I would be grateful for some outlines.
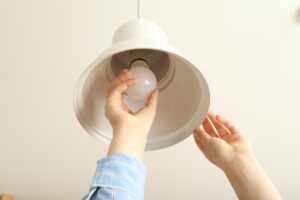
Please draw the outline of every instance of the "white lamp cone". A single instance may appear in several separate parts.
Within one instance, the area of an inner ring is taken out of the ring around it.
[[[181,141],[192,134],[194,128],[199,127],[203,121],[208,111],[210,99],[209,90],[206,80],[201,73],[192,63],[192,62],[176,49],[167,43],[167,39],[163,30],[157,25],[152,22],[142,19],[136,19],[122,25],[116,32],[113,37],[112,46],[102,53],[84,72],[81,76],[76,86],[74,93],[74,107],[75,113],[82,127],[91,135],[104,143],[109,144],[112,137],[112,129],[108,121],[105,117],[104,105],[105,103],[106,90],[112,80],[114,80],[124,68],[130,68],[130,64],[137,59],[143,59],[148,63],[149,67],[155,75],[157,80],[157,87],[160,91],[156,117],[150,131],[146,146],[146,150],[153,150],[167,147]],[[124,98],[129,108],[135,111],[142,106],[144,102],[131,99],[125,93]]]

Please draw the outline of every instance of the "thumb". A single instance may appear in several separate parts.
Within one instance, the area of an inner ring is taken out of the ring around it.
[[[149,96],[146,102],[145,107],[150,109],[152,110],[156,110],[158,99],[159,90],[155,89],[157,90],[152,91]]]
[[[211,138],[211,137],[206,131],[199,128],[195,128],[197,129],[194,129],[194,136],[196,140],[196,142],[199,142],[199,146],[200,144],[202,149],[207,145]]]
[[[156,111],[158,101],[158,97],[159,91],[157,90],[155,90],[151,92],[150,95],[149,95],[144,107],[139,110],[136,114],[144,113],[146,110],[146,112],[150,111],[155,113]]]

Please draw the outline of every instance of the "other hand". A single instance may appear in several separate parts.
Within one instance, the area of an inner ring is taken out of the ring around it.
[[[219,115],[215,115],[212,111],[209,111],[207,116],[202,124],[203,129],[198,128],[194,129],[194,138],[197,145],[206,157],[211,162],[222,169],[229,168],[237,159],[244,158],[252,158],[253,156],[252,150],[250,144],[245,136],[238,129],[235,125],[225,118]]]

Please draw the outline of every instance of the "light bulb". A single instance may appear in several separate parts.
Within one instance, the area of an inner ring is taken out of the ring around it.
[[[144,60],[140,59],[139,59],[132,62],[130,71],[132,72],[133,76],[139,80],[139,82],[135,85],[129,88],[128,88],[126,92],[129,97],[135,100],[145,100],[153,90],[155,90],[157,85],[157,81],[155,76],[153,72],[150,70],[148,65]]]

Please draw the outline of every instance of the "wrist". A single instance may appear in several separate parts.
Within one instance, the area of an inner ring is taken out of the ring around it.
[[[140,160],[141,161],[143,161],[143,156],[146,143],[147,139],[147,132],[143,131],[140,129],[136,127],[126,126],[120,126],[116,128],[113,128],[113,136],[107,155],[109,156],[115,154],[124,154],[132,156]]]
[[[139,126],[138,123],[135,123],[135,125],[125,124],[113,126],[113,136],[120,135],[124,135],[131,136],[129,135],[136,136],[140,136],[147,137],[149,131],[144,128],[143,126]]]
[[[122,138],[118,137],[117,137],[112,140],[108,150],[107,155],[110,156],[116,154],[123,154],[131,156],[136,158],[142,162],[143,160],[144,151],[145,145],[143,142],[139,142],[135,140],[135,141]]]
[[[149,131],[144,127],[143,126],[135,125],[134,126],[126,124],[121,126],[113,127],[113,136],[112,140],[115,140],[122,141],[122,143],[136,143],[140,145],[145,146]]]
[[[263,169],[253,155],[248,156],[239,156],[233,161],[231,166],[225,169],[224,171],[227,177],[234,189],[239,199],[256,199],[254,200],[263,199],[281,199],[280,195],[271,181],[265,173]]]
[[[258,164],[254,156],[255,155],[236,155],[232,160],[225,165],[221,167],[221,168],[227,176],[230,176],[237,173],[241,173],[241,170],[243,170],[251,168],[256,167]]]

